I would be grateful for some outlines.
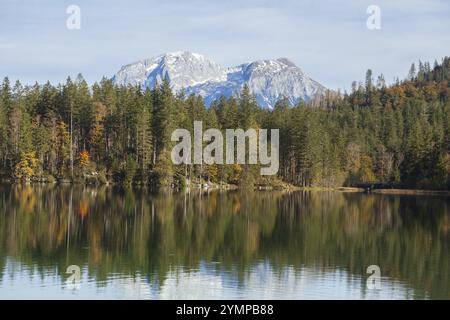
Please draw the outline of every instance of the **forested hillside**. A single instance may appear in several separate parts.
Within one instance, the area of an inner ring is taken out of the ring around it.
[[[331,93],[321,100],[291,107],[286,100],[279,101],[273,110],[259,109],[248,88],[244,88],[239,97],[223,98],[206,108],[201,97],[173,93],[167,81],[144,93],[137,87],[118,87],[106,78],[90,87],[81,77],[56,86],[49,84],[22,87],[21,83],[11,84],[5,77],[0,90],[0,172],[3,179],[45,181],[66,180],[104,183],[108,180],[124,184],[134,183],[156,185],[183,184],[186,176],[191,181],[205,180],[246,185],[273,182],[277,179],[262,180],[256,167],[236,165],[211,165],[173,166],[170,155],[173,144],[170,140],[172,131],[178,127],[192,130],[194,120],[203,120],[203,128],[280,128],[280,167],[278,178],[293,184],[303,186],[349,186],[367,182],[392,182],[405,187],[440,189],[450,189],[450,57],[431,67],[428,63],[413,65],[406,80],[387,87],[382,75],[374,81],[371,70],[367,72],[365,83],[353,83],[352,92],[343,94]]]

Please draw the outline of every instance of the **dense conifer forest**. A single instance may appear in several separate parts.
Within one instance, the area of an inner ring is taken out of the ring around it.
[[[324,97],[292,106],[282,98],[272,110],[259,108],[246,86],[237,97],[222,98],[206,108],[201,97],[172,92],[168,80],[144,92],[138,87],[118,87],[105,78],[90,87],[81,75],[56,86],[50,84],[23,86],[18,82],[12,85],[6,77],[0,87],[0,175],[3,180],[16,181],[66,181],[96,183],[116,182],[125,185],[136,184],[156,186],[167,185],[182,185],[189,181],[198,183],[204,181],[242,185],[278,184],[282,181],[305,187],[326,187],[353,186],[363,183],[382,182],[410,188],[450,189],[450,58],[444,58],[441,62],[413,64],[406,79],[387,86],[382,74],[375,79],[371,71],[367,71],[365,83],[353,83],[351,93],[330,92]],[[176,127],[192,130],[194,120],[203,121],[203,129],[210,128],[260,128],[280,130],[280,166],[277,177],[261,177],[257,166],[241,165],[173,165],[170,156],[172,147],[171,134]]]

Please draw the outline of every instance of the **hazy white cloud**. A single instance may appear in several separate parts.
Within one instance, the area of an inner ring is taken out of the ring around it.
[[[0,76],[10,75],[26,82],[63,81],[69,75],[75,75],[81,71],[89,82],[99,80],[103,75],[112,76],[121,65],[168,51],[183,49],[201,53],[227,66],[262,58],[287,57],[300,66],[315,79],[333,88],[349,88],[352,81],[363,79],[366,68],[372,68],[375,74],[384,73],[387,80],[405,76],[411,63],[418,60],[433,61],[450,54],[450,3],[443,0],[385,0],[263,1],[259,0],[231,1],[192,0],[188,1],[91,1],[83,0],[61,1],[23,1],[1,0],[0,5]],[[71,3],[81,7],[82,30],[72,31],[66,29],[66,9]],[[381,31],[371,31],[366,28],[366,8],[374,3],[381,8]]]

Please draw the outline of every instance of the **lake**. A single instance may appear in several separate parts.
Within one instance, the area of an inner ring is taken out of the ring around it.
[[[332,192],[289,192],[193,191],[189,192],[161,191],[157,194],[143,190],[122,190],[110,187],[31,185],[1,185],[0,190],[0,299],[310,299],[450,299],[450,198],[442,196],[411,196]],[[379,269],[379,274],[366,271],[369,266]]]

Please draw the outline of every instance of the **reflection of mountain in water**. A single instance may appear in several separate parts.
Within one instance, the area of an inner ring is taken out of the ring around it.
[[[263,192],[255,193],[223,192],[179,194],[167,192],[159,196],[136,191],[119,192],[109,188],[100,189],[60,187],[3,186],[0,190],[2,210],[0,214],[0,294],[6,290],[7,279],[16,270],[16,279],[28,279],[19,272],[31,267],[56,287],[66,278],[65,271],[69,264],[82,265],[86,271],[86,282],[106,294],[113,285],[120,296],[132,295],[137,290],[129,276],[140,275],[137,283],[144,295],[167,297],[197,293],[182,292],[181,286],[190,284],[200,290],[203,280],[211,285],[203,288],[204,292],[214,291],[215,285],[219,286],[217,295],[254,293],[266,297],[287,294],[301,298],[328,297],[371,297],[370,293],[363,291],[367,265],[379,264],[388,291],[382,293],[383,297],[399,295],[420,298],[450,298],[449,201],[443,197],[407,197],[324,192],[308,193],[289,193]],[[10,259],[18,263],[12,269]]]
[[[369,290],[365,288],[365,279],[348,274],[346,271],[338,269],[322,270],[318,268],[302,267],[298,269],[292,267],[286,267],[281,270],[275,270],[267,263],[259,263],[249,269],[241,283],[237,282],[232,270],[217,272],[212,265],[202,264],[199,269],[187,271],[180,268],[168,272],[165,281],[161,286],[150,283],[140,274],[131,275],[111,274],[106,281],[98,282],[94,278],[89,278],[87,269],[83,269],[80,285],[77,290],[69,289],[56,272],[49,271],[43,275],[31,269],[9,259],[5,268],[12,277],[5,275],[1,282],[2,298],[20,298],[41,299],[42,297],[60,299],[82,298],[87,299],[198,299],[350,299],[409,299],[414,297],[414,291],[398,281],[387,279],[382,280],[381,290]]]

